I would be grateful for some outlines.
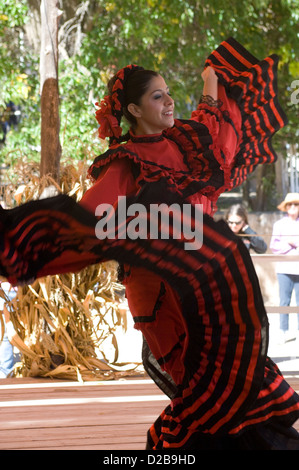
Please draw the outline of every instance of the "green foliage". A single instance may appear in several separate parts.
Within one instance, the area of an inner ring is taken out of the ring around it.
[[[94,157],[94,149],[100,150],[101,144],[97,136],[97,127],[95,117],[95,111],[91,73],[87,68],[80,64],[79,60],[73,60],[61,61],[59,70],[60,104],[61,128],[61,141],[63,152],[63,157],[75,159],[87,158],[91,161]],[[103,84],[99,84],[103,88]]]
[[[28,9],[27,0],[19,0],[17,3],[13,0],[2,0],[0,3],[0,34],[3,35],[13,28],[19,27],[24,25],[26,21],[27,17]],[[9,47],[9,43],[7,46]]]
[[[24,29],[25,24],[28,18],[29,7],[27,1],[23,0],[16,2],[12,0],[2,0],[0,3],[0,58],[1,62],[0,79],[1,94],[0,95],[0,111],[1,115],[5,110],[7,102],[12,101],[17,105],[21,106],[23,119],[18,131],[14,130],[9,133],[7,141],[8,145],[4,147],[0,148],[0,162],[4,162],[12,163],[24,153],[29,156],[39,158],[34,149],[39,143],[39,134],[38,125],[40,120],[38,103],[39,99],[38,92],[38,83],[39,79],[38,70],[38,59],[27,46]]]
[[[1,40],[0,55],[1,65],[0,82],[1,88],[0,105],[2,105],[9,99],[15,99],[20,95],[26,95],[26,91],[27,85],[26,81],[25,66],[26,57],[24,54],[24,42],[22,28],[26,21],[28,9],[26,0],[17,2],[10,0],[2,0],[0,3],[0,36]]]
[[[116,0],[112,2],[98,2],[101,6],[94,18],[93,26],[86,36],[82,48],[82,58],[86,67],[91,70],[96,66],[100,72],[114,71],[129,63],[137,63],[145,67],[160,71],[168,82],[176,99],[176,106],[179,114],[188,117],[190,110],[190,105],[194,107],[199,97],[202,84],[200,76],[206,56],[225,38],[233,36],[260,59],[274,52],[280,56],[280,93],[282,104],[288,109],[291,126],[296,122],[296,111],[290,102],[290,88],[294,75],[298,70],[298,28],[299,6],[297,0],[257,0],[249,2],[244,0],[212,0],[208,2],[195,0]],[[288,136],[293,138],[293,129],[287,129]]]
[[[61,99],[61,139],[64,157],[75,159],[92,158],[94,153],[102,151],[105,144],[97,139],[93,103],[106,94],[105,85],[112,74],[124,65],[135,63],[158,71],[166,78],[176,102],[177,115],[187,118],[200,97],[202,86],[201,74],[206,57],[220,42],[232,35],[260,59],[274,52],[280,56],[279,82],[280,100],[288,115],[290,123],[279,135],[275,145],[280,145],[280,141],[296,141],[298,105],[291,103],[292,84],[295,79],[299,79],[298,58],[298,29],[299,9],[298,0],[212,0],[208,2],[201,0],[121,0],[89,2],[86,14],[82,16],[74,14],[82,4],[77,0],[62,2],[62,8],[65,12],[61,24],[65,25],[70,18],[74,18],[72,30],[82,32],[79,48],[69,47],[68,59],[64,53],[59,62],[59,83]],[[1,87],[0,104],[11,99],[22,106],[23,118],[18,132],[10,132],[7,146],[0,151],[0,161],[15,154],[17,148],[32,158],[39,159],[40,111],[38,52],[34,52],[26,39],[24,26],[26,18],[30,18],[31,10],[27,1],[0,0],[0,51],[2,62],[0,73],[0,83]]]

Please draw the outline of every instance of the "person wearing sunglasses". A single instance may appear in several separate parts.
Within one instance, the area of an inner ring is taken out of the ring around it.
[[[281,219],[274,223],[273,228],[272,236],[270,244],[270,248],[274,254],[290,256],[295,255],[299,256],[299,193],[287,193],[285,200],[278,205],[279,210],[286,213]],[[276,270],[279,287],[280,302],[280,306],[289,306],[290,304],[293,292],[295,291],[296,303],[299,307],[299,261],[285,261],[276,263]],[[283,343],[293,340],[299,337],[299,313],[297,317],[298,326],[297,332],[289,331],[289,314],[280,314],[280,325],[282,340]]]
[[[249,226],[247,210],[242,204],[235,204],[231,206],[226,215],[226,220],[231,230],[236,234],[242,237],[242,239],[246,247],[255,251],[256,253],[261,254],[265,253],[267,249],[267,245],[263,238],[257,235],[257,233]]]

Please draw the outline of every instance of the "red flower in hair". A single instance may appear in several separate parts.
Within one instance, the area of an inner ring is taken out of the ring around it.
[[[122,128],[120,127],[116,117],[112,114],[111,97],[108,95],[103,98],[100,103],[96,103],[96,106],[99,106],[99,109],[95,112],[96,118],[100,126],[98,131],[100,139],[104,139],[107,137],[114,137],[119,138],[122,133]]]
[[[115,82],[115,83],[113,87],[113,91],[115,91],[119,89],[123,89],[123,85],[120,79],[118,78]]]
[[[120,70],[119,70],[117,74],[118,78],[120,78],[122,81],[124,78],[124,68]]]
[[[120,79],[119,77],[115,82],[112,91],[112,97],[114,109],[121,112],[122,106],[118,98],[118,92],[119,90],[123,90],[123,84]]]

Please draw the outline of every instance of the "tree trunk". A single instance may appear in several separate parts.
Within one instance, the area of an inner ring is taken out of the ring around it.
[[[40,67],[41,97],[41,151],[40,174],[42,176],[49,175],[58,182],[59,178],[59,172],[61,152],[61,147],[59,137],[60,124],[59,111],[58,63],[58,28],[61,12],[58,8],[58,0],[41,0],[41,44]]]
[[[283,199],[286,194],[286,190],[285,171],[285,163],[283,155],[281,151],[277,153],[278,157],[278,158],[275,164],[275,172],[276,192],[276,196],[277,198],[275,202],[278,204],[279,202],[283,200]]]
[[[265,174],[265,165],[260,165],[256,168],[255,172],[256,180],[256,197],[254,205],[254,209],[257,211],[261,211],[264,210],[264,195],[263,178]]]

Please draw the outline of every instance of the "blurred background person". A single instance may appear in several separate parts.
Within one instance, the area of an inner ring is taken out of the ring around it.
[[[3,310],[6,303],[5,299],[0,296],[0,314],[2,317],[0,320],[0,380],[8,377],[12,374],[15,362],[16,362],[16,356],[14,352],[14,348],[10,342],[9,337],[7,319],[5,319]],[[7,282],[1,282],[1,287],[6,296],[9,301],[13,299],[16,293],[15,289]]]
[[[295,255],[299,255],[299,193],[288,193],[283,201],[277,208],[286,213],[281,219],[274,223],[273,228],[272,236],[270,244],[270,248],[274,254],[290,256]],[[293,290],[295,293],[296,303],[299,307],[299,261],[286,261],[276,263],[276,270],[279,286],[280,306],[290,306]],[[282,342],[286,342],[298,338],[299,322],[299,315],[297,315],[297,331],[289,331],[289,314],[280,314],[280,325]]]
[[[226,221],[233,232],[238,235],[242,236],[242,239],[248,250],[252,249],[259,254],[265,253],[267,249],[267,245],[263,238],[259,237],[255,231],[249,226],[247,210],[242,204],[233,204],[230,208],[226,214]]]

